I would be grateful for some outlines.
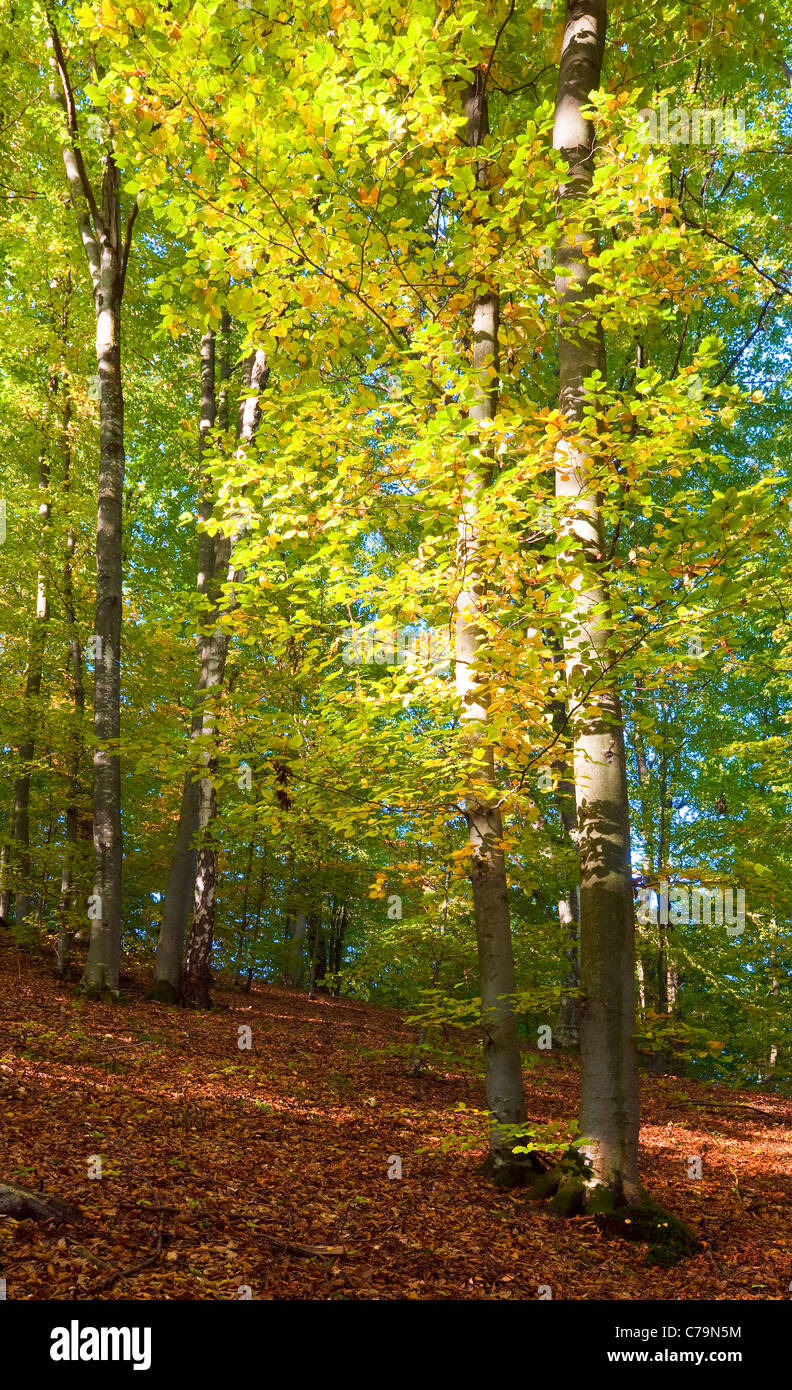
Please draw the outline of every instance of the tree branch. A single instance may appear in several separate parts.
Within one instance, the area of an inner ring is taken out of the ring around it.
[[[64,147],[64,158],[70,183],[78,181],[82,195],[88,206],[93,223],[94,235],[99,238],[105,230],[96,202],[92,187],[86,171],[79,144],[79,134],[74,96],[69,79],[65,56],[51,12],[47,9],[46,13],[54,54],[54,62],[60,78],[62,89],[61,97],[52,89],[54,98],[61,106],[66,116],[68,129],[71,137],[71,143]],[[67,150],[70,157],[72,168],[67,157]]]
[[[765,303],[758,320],[753,330],[736,353],[731,358],[714,385],[720,385],[726,378],[760,331],[766,316],[771,306],[780,295],[780,291],[774,291],[769,297]]]
[[[133,229],[139,210],[139,205],[136,199],[131,210],[127,223],[121,259],[120,272],[120,296],[123,297],[128,261],[130,252]]]

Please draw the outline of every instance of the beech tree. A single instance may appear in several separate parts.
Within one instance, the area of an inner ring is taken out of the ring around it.
[[[200,760],[202,774],[198,783],[197,812],[197,833],[199,837],[196,859],[193,916],[184,959],[181,988],[183,1003],[205,1008],[209,1001],[209,973],[215,917],[216,867],[216,850],[213,838],[217,807],[215,783],[216,761],[213,751],[230,636],[228,622],[236,604],[235,587],[243,578],[234,551],[244,530],[244,522],[238,523],[236,531],[228,536],[220,532],[215,547],[213,572],[220,580],[225,573],[227,579],[220,589],[210,619],[211,626],[202,643],[198,702],[202,745]],[[244,462],[246,448],[254,441],[260,418],[259,398],[269,375],[268,356],[260,349],[255,349],[246,359],[242,382],[242,396],[239,413],[237,461]]]
[[[121,304],[138,203],[133,202],[122,233],[120,177],[108,131],[97,184],[92,183],[83,153],[83,139],[69,65],[52,10],[47,11],[53,71],[52,96],[63,112],[64,134],[62,153],[69,195],[91,282],[96,316],[96,376],[100,415],[100,448],[96,550],[97,576],[95,631],[93,635],[94,675],[94,780],[93,831],[95,855],[94,884],[90,902],[91,936],[83,981],[84,992],[94,995],[117,994],[121,952],[122,869],[121,780],[121,651],[123,595],[122,520],[125,457],[124,448],[124,403],[121,358]]]
[[[166,1002],[173,1002],[180,997],[182,963],[187,924],[194,894],[197,850],[195,840],[198,830],[198,787],[192,765],[184,773],[182,797],[159,933],[152,996]],[[228,383],[230,376],[230,322],[226,314],[223,324],[220,403],[218,408],[216,384],[216,343],[214,330],[208,329],[201,338],[201,412],[199,428],[199,464],[203,463],[211,442],[211,432],[216,424],[223,433],[228,427]],[[196,590],[199,600],[205,596],[210,602],[214,584],[216,540],[206,526],[213,512],[212,480],[203,476],[199,511],[203,527],[198,535]],[[203,730],[203,712],[199,704],[206,677],[204,655],[205,639],[198,635],[196,642],[200,674],[191,730],[191,743],[197,744]]]
[[[478,555],[478,512],[481,495],[491,480],[493,461],[490,452],[473,447],[471,465],[464,480],[457,555],[459,573],[458,620],[456,628],[456,688],[463,707],[461,716],[466,733],[464,745],[472,789],[464,804],[472,852],[471,879],[481,984],[482,1020],[488,1103],[494,1122],[491,1135],[490,1163],[495,1179],[502,1184],[520,1180],[522,1167],[513,1155],[515,1129],[525,1121],[526,1113],[514,1002],[515,984],[504,848],[504,827],[500,809],[493,748],[487,734],[488,684],[485,649],[478,614],[486,581]],[[471,320],[472,364],[476,379],[470,416],[475,422],[493,420],[497,412],[499,361],[499,295],[496,283],[474,284]],[[480,68],[464,95],[465,141],[475,151],[489,134],[486,71]],[[476,188],[486,192],[490,177],[487,161],[476,162],[475,179]]]

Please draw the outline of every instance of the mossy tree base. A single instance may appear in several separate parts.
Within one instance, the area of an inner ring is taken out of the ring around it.
[[[640,1203],[632,1204],[619,1200],[607,1186],[591,1181],[580,1168],[559,1165],[539,1176],[533,1184],[530,1196],[535,1201],[549,1200],[549,1208],[556,1215],[566,1218],[581,1215],[593,1217],[598,1227],[608,1235],[625,1239],[648,1242],[647,1262],[669,1267],[694,1254],[701,1248],[699,1240],[686,1224],[644,1193]]]
[[[108,1004],[117,1004],[121,1002],[121,991],[105,985],[82,984],[78,988],[78,995],[90,1001]]]
[[[156,981],[146,995],[146,999],[154,1002],[158,1002],[170,1006],[174,1006],[180,1003],[181,991],[168,980],[161,979]]]
[[[481,1172],[493,1181],[497,1187],[508,1189],[534,1185],[539,1177],[545,1170],[545,1165],[536,1153],[520,1154],[506,1150],[500,1151],[492,1150],[482,1165]]]
[[[647,1196],[641,1206],[617,1209],[610,1213],[602,1213],[598,1218],[598,1224],[606,1233],[628,1239],[648,1242],[647,1262],[667,1268],[697,1253],[701,1248],[701,1243],[685,1223]]]

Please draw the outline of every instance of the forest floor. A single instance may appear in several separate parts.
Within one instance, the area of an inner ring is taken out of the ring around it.
[[[477,1172],[483,1146],[459,1150],[454,1139],[482,1133],[482,1120],[456,1107],[483,1108],[481,1081],[461,1055],[412,1078],[406,1061],[415,1033],[393,1010],[258,985],[249,994],[216,988],[216,1011],[196,1014],[144,1001],[142,987],[128,980],[121,1007],[82,1003],[37,960],[15,950],[5,936],[0,946],[0,1179],[61,1196],[76,1207],[82,1219],[59,1224],[0,1217],[0,1266],[9,1299],[238,1299],[245,1286],[256,1299],[537,1299],[546,1285],[555,1299],[786,1299],[792,1278],[792,1101],[669,1077],[643,1078],[642,1173],[652,1194],[690,1224],[704,1243],[701,1253],[667,1270],[647,1263],[645,1245],[605,1238],[589,1218],[561,1219],[519,1193],[498,1192]],[[531,1053],[525,1074],[529,1116],[538,1123],[574,1118],[578,1091],[577,1064],[570,1057]],[[252,1028],[252,1049],[238,1047],[240,1026]],[[702,1158],[702,1178],[688,1177],[690,1155]],[[95,1155],[102,1156],[102,1180],[87,1177]],[[402,1160],[402,1179],[387,1176],[397,1154]]]

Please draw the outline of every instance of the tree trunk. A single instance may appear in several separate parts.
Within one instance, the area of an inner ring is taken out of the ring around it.
[[[644,886],[648,887],[652,881],[652,850],[654,843],[652,816],[650,774],[641,729],[634,723],[632,737],[640,792],[639,813],[640,831],[643,853],[643,870]],[[645,961],[641,952],[644,944],[642,931],[638,928],[636,942],[636,971],[639,1006],[642,1020],[653,1003],[651,994],[652,974],[650,962]],[[643,689],[640,680],[636,686],[638,693]],[[651,1070],[652,1060],[650,1056],[646,1064]]]
[[[93,831],[95,859],[93,893],[95,913],[81,990],[89,996],[118,995],[121,950],[122,858],[120,731],[120,656],[122,621],[122,510],[125,461],[124,444],[123,395],[120,346],[122,278],[119,218],[119,175],[113,160],[108,156],[103,185],[103,211],[110,231],[101,238],[101,280],[96,295],[96,350],[99,381],[100,427],[100,461],[97,527],[97,595],[95,625],[94,710],[94,761]]]
[[[70,733],[70,749],[68,758],[66,804],[66,838],[61,875],[61,885],[58,909],[59,933],[57,952],[57,973],[63,977],[68,969],[71,944],[71,919],[74,891],[74,880],[79,834],[81,786],[80,772],[85,750],[85,691],[82,646],[78,635],[73,580],[76,537],[73,525],[68,524],[63,565],[63,600],[69,643],[68,661],[71,679],[74,726]],[[71,399],[67,394],[62,421],[61,448],[63,467],[63,497],[68,500],[71,482],[71,451],[70,447]]]
[[[661,750],[659,760],[659,817],[656,870],[657,882],[668,882],[671,857],[671,837],[672,805],[669,798],[668,709],[664,708]],[[659,908],[657,927],[656,979],[657,989],[657,1012],[669,1018],[673,1017],[676,1009],[676,970],[669,960],[670,924],[662,920],[663,912]],[[661,1075],[666,1071],[676,1072],[678,1062],[677,1049],[670,1041],[648,1056],[648,1068],[651,1074]]]
[[[195,887],[197,860],[195,839],[198,828],[198,787],[191,764],[185,771],[178,824],[173,848],[156,956],[154,982],[150,997],[166,1003],[175,1003],[179,999],[186,930]],[[203,460],[210,444],[211,432],[218,417],[215,374],[215,334],[210,330],[201,339],[201,414],[199,430],[199,462]],[[200,601],[213,595],[215,563],[215,538],[201,528],[198,535],[197,574],[196,588]],[[221,367],[222,395],[219,425],[221,430],[228,428],[226,384],[230,373],[230,320],[225,312],[222,319],[223,347]],[[202,475],[199,514],[202,524],[207,522],[214,508],[210,480]],[[194,706],[190,743],[194,750],[202,734],[202,715],[197,694]],[[196,645],[203,677],[203,636],[198,634]]]
[[[581,974],[581,1128],[587,1187],[605,1187],[615,1205],[639,1204],[645,1199],[638,1175],[639,1108],[637,1062],[634,1041],[634,914],[630,864],[627,784],[621,710],[617,689],[605,675],[611,661],[611,622],[603,561],[603,527],[593,461],[582,428],[588,392],[583,382],[597,370],[606,376],[602,324],[591,319],[588,257],[594,234],[584,225],[593,172],[594,129],[582,113],[590,93],[600,86],[606,27],[606,0],[568,0],[555,114],[554,145],[566,161],[569,175],[559,194],[558,260],[567,274],[557,277],[560,312],[559,336],[560,411],[571,426],[556,450],[556,496],[566,507],[562,527],[568,542],[569,588],[564,644],[572,728],[580,861]]]
[[[261,865],[259,875],[253,931],[254,942],[258,940],[258,932],[264,903],[267,865],[266,851],[261,854]],[[250,964],[250,950],[248,950],[248,971],[245,989],[249,991],[254,972],[255,966]]]
[[[490,468],[473,457],[473,448],[464,486],[464,500],[458,526],[457,561],[462,586],[457,600],[456,687],[462,709],[463,747],[468,769],[469,791],[465,799],[465,811],[472,853],[471,876],[482,1003],[482,1023],[487,1099],[491,1117],[488,1169],[498,1183],[509,1184],[520,1181],[529,1167],[513,1157],[514,1134],[504,1127],[523,1125],[526,1115],[517,1022],[514,1010],[514,970],[503,841],[503,825],[498,802],[493,749],[488,737],[489,694],[485,674],[481,672],[483,638],[481,620],[484,585],[480,563],[479,509],[488,487]],[[476,292],[472,312],[473,368],[476,384],[470,419],[480,422],[493,418],[497,410],[499,353],[499,298],[496,286]],[[464,91],[463,104],[467,121],[465,139],[469,147],[478,147],[489,133],[485,70],[478,69],[474,83]],[[476,182],[480,189],[488,186],[488,163],[476,161]]]
[[[670,829],[668,813],[668,761],[665,724],[664,720],[663,740],[660,758],[660,796],[657,871],[658,880],[667,881],[670,856]],[[662,913],[658,911],[657,975],[658,997],[658,1012],[669,1015],[667,946],[668,946],[668,924],[662,921]]]
[[[216,863],[215,825],[217,813],[217,799],[214,778],[216,767],[216,724],[230,638],[228,620],[235,606],[234,586],[243,576],[235,569],[233,555],[237,534],[231,538],[219,535],[215,552],[215,573],[218,577],[227,569],[225,608],[221,610],[222,597],[215,608],[213,629],[205,637],[198,705],[201,721],[201,756],[202,775],[198,785],[198,834],[200,838],[197,857],[193,918],[182,974],[182,1001],[186,1006],[204,1008],[210,1007],[209,974],[215,918]],[[259,396],[267,381],[269,370],[265,353],[259,348],[247,360],[238,432],[241,448],[252,441],[257,430],[260,414]]]
[[[579,935],[580,931],[580,897],[578,884],[573,884],[558,904],[559,921],[564,938],[564,957],[567,962],[554,1038],[563,1049],[576,1049],[579,1043],[579,1023],[580,1005],[578,991],[580,987]],[[578,849],[577,822],[574,784],[565,774],[565,764],[559,760],[554,765],[560,774],[556,792],[556,796],[565,842]],[[566,722],[566,707],[559,702],[554,712],[554,726],[561,733]]]
[[[642,1019],[646,1011],[646,997],[644,968],[642,959],[639,956],[636,960],[636,970],[638,986],[638,993],[639,1005]]]
[[[42,562],[38,570],[35,619],[29,637],[26,683],[23,700],[22,737],[18,750],[19,771],[14,784],[13,834],[15,851],[18,858],[19,887],[16,894],[15,919],[19,940],[32,939],[33,926],[28,920],[32,905],[30,841],[30,798],[32,765],[38,728],[44,651],[49,614],[49,599],[45,557],[47,532],[50,524],[51,510],[49,491],[50,473],[46,449],[41,448],[38,483],[40,499],[39,514],[42,526],[38,544]]]
[[[778,1044],[774,1041],[770,1044],[769,1055],[769,1072],[765,1080],[771,1080],[777,1064],[779,1052]],[[780,992],[780,983],[777,975],[773,973],[771,980],[771,994],[774,1000],[778,1000]],[[774,972],[776,967],[777,951],[774,949],[771,954],[771,967]],[[777,1025],[775,1014],[774,1013],[772,1025],[774,1029]]]
[[[53,100],[61,107],[66,125],[62,151],[72,206],[91,277],[96,321],[96,352],[100,431],[96,556],[97,576],[94,645],[94,774],[93,805],[94,883],[89,905],[91,936],[81,990],[89,997],[118,997],[121,946],[122,864],[120,729],[120,653],[122,622],[122,516],[125,461],[123,385],[121,367],[121,304],[137,204],[133,204],[124,237],[121,232],[120,179],[110,142],[104,154],[101,188],[98,198],[83,161],[76,100],[53,13],[46,10],[52,45]]]
[[[338,904],[334,897],[328,946],[328,969],[331,979],[331,990],[333,997],[340,997],[340,975],[343,959],[343,947],[348,917],[348,912],[346,904]]]
[[[302,988],[304,973],[304,945],[307,928],[307,916],[301,909],[291,909],[287,917],[287,962],[284,974],[284,983],[295,988]]]
[[[248,845],[248,849],[244,883],[242,910],[242,917],[236,945],[236,961],[234,977],[234,988],[238,985],[241,975],[241,958],[248,928],[251,883],[255,849],[255,837],[251,837]]]
[[[40,882],[38,888],[35,924],[35,941],[38,945],[46,911],[47,901],[47,887],[49,879],[49,852],[55,820],[53,795],[50,789],[47,827],[43,847],[44,851]],[[51,772],[51,758],[49,758],[49,767]]]
[[[7,926],[10,909],[11,894],[8,885],[8,881],[10,857],[10,845],[5,839],[0,847],[0,923]]]
[[[310,948],[311,967],[309,981],[309,995],[311,999],[315,998],[318,988],[325,979],[327,963],[326,946],[322,920],[322,905],[320,901],[318,908],[310,916],[308,926],[308,936]]]
[[[565,938],[564,955],[567,965],[562,984],[562,991],[555,1031],[555,1039],[561,1048],[573,1050],[579,1045],[579,996],[570,992],[580,988],[579,937],[579,889],[575,886],[558,903],[559,922]]]

